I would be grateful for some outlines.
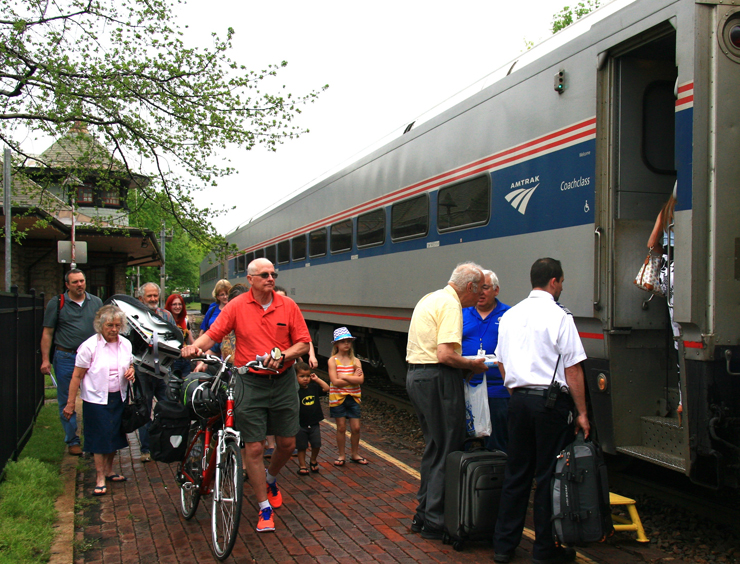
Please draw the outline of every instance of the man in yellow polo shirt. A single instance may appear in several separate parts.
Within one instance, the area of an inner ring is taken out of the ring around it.
[[[482,267],[470,261],[456,266],[446,287],[424,296],[415,307],[409,328],[406,360],[408,364],[407,391],[418,417],[426,445],[421,464],[421,482],[417,497],[419,503],[410,529],[427,539],[443,539],[444,505],[445,459],[450,452],[462,449],[465,437],[464,372],[482,373],[487,370],[483,357],[472,361],[461,356],[462,331],[463,325],[462,308],[476,305],[485,280]]]

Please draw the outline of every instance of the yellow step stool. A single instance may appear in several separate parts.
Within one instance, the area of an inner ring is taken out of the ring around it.
[[[635,504],[635,500],[616,494],[610,492],[610,505],[615,506],[626,506],[630,517],[629,519],[612,514],[615,531],[635,531],[637,534],[637,542],[650,542],[646,536],[639,516]]]

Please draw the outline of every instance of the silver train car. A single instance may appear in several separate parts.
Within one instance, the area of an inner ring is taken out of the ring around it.
[[[585,368],[591,409],[605,452],[641,458],[688,475],[695,482],[712,488],[737,487],[740,474],[740,95],[740,7],[713,0],[616,0],[523,55],[476,93],[310,188],[227,237],[240,251],[216,267],[233,282],[246,281],[246,266],[253,258],[265,256],[277,266],[279,282],[302,309],[320,354],[330,355],[331,331],[343,324],[359,335],[357,345],[366,361],[384,367],[392,380],[404,384],[406,334],[413,308],[421,296],[443,286],[457,262],[472,259],[499,274],[502,301],[513,305],[529,294],[529,266],[541,256],[560,258],[567,276],[561,301],[572,311],[589,357]],[[647,240],[660,209],[676,183],[674,313],[682,329],[676,352],[665,298],[650,299],[632,283],[647,252]],[[213,274],[214,263],[205,260],[201,272]],[[203,298],[210,300],[211,285],[204,284]]]

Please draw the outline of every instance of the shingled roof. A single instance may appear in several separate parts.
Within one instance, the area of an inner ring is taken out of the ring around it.
[[[125,165],[111,155],[108,150],[89,133],[85,124],[81,122],[76,122],[65,135],[58,140],[42,153],[39,159],[46,167],[55,168],[83,167],[87,169],[101,169],[119,171],[126,171]]]

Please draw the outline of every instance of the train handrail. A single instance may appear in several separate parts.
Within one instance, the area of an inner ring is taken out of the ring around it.
[[[598,311],[602,308],[600,304],[601,298],[601,236],[603,231],[601,227],[596,227],[594,232],[597,241],[596,254],[596,261],[597,263],[595,280],[596,284],[595,298],[593,302],[593,308]]]

